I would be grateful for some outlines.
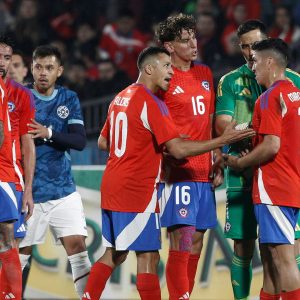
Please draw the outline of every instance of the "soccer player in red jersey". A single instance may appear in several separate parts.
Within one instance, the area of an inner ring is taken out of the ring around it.
[[[172,164],[165,160],[164,171],[159,191],[159,198],[161,209],[161,221],[163,227],[167,227],[170,240],[169,254],[166,269],[166,276],[170,299],[188,299],[193,289],[196,270],[203,244],[204,235],[207,229],[215,227],[217,223],[215,198],[213,188],[221,184],[223,180],[223,173],[219,164],[222,160],[220,150],[214,152],[216,162],[214,170],[215,178],[211,176],[213,172],[211,151],[197,156],[188,158],[180,164]],[[208,66],[196,62],[197,56],[197,43],[195,35],[195,19],[191,16],[180,14],[168,18],[159,24],[157,32],[158,41],[170,52],[174,73],[168,90],[160,95],[166,104],[179,132],[192,140],[208,140],[212,138],[212,122],[215,105],[215,98],[212,73]]]
[[[251,152],[240,158],[232,156],[226,156],[227,165],[238,170],[251,166],[255,166],[255,170],[253,186],[253,199],[256,218],[259,226],[259,241],[264,273],[263,287],[259,298],[266,300],[271,299],[300,300],[300,276],[294,255],[294,244],[295,234],[294,230],[298,217],[300,205],[300,113],[300,90],[294,86],[292,82],[285,78],[285,69],[287,65],[288,47],[281,39],[267,39],[256,43],[252,46],[254,64],[252,68],[259,84],[264,86],[268,89],[256,101],[252,123],[254,129],[258,134],[254,141],[254,148]]]
[[[18,218],[18,211],[17,202],[15,194],[15,174],[13,166],[12,140],[11,137],[11,126],[8,113],[7,95],[4,83],[0,78],[0,251],[1,273],[6,279],[9,289],[9,297],[17,300],[21,300],[22,284],[22,278],[20,261],[17,250],[14,246],[14,240],[13,236],[14,226],[13,222],[15,222]],[[0,52],[0,72],[1,70],[1,64],[5,58],[5,53]],[[0,299],[6,299],[7,294],[0,292]]]
[[[181,139],[164,102],[154,95],[159,89],[167,90],[173,73],[170,56],[166,49],[157,47],[151,47],[143,50],[139,56],[137,64],[140,72],[137,83],[131,85],[122,91],[115,97],[110,106],[107,119],[98,141],[99,147],[105,150],[109,150],[109,157],[102,181],[101,190],[102,228],[103,242],[106,247],[105,253],[92,267],[83,298],[87,299],[98,300],[112,271],[126,259],[129,250],[135,251],[137,258],[137,288],[142,300],[154,300],[161,299],[159,280],[157,273],[157,266],[159,261],[160,237],[160,223],[158,219],[157,185],[160,176],[162,153],[164,149],[178,159],[203,153],[219,147],[227,140],[239,139],[254,133],[248,130],[240,134],[233,129],[233,123],[228,127],[225,134],[219,139],[203,141],[189,141]]]
[[[25,220],[25,216],[27,220],[32,214],[33,209],[32,188],[32,183],[34,174],[35,160],[35,146],[32,138],[28,131],[28,125],[34,117],[34,107],[33,96],[29,90],[7,76],[12,60],[13,46],[13,42],[8,36],[2,35],[0,38],[0,54],[3,58],[0,62],[0,74],[5,84],[7,92],[8,106],[8,110],[10,118],[11,128],[11,134],[13,149],[13,165],[15,173],[16,192],[15,194],[17,201],[19,218],[14,224],[14,236],[18,243],[22,237],[23,239],[26,233]],[[7,284],[5,276],[1,276],[0,290],[9,294],[9,288]],[[19,259],[23,260],[23,255],[21,254]]]

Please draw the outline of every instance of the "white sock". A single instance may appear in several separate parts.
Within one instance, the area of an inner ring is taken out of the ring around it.
[[[19,252],[19,256],[22,270],[23,271],[28,262],[31,255],[20,254]]]
[[[71,265],[72,273],[76,292],[77,292],[81,299],[83,295],[84,291],[88,278],[89,273],[91,268],[91,263],[88,256],[88,251],[83,251],[85,252],[78,253],[71,256],[68,256],[69,261]]]

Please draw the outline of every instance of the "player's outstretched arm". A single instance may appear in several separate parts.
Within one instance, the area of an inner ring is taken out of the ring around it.
[[[271,160],[278,152],[280,148],[280,137],[273,135],[265,135],[263,141],[259,144],[250,152],[244,156],[239,158],[234,156],[228,155],[224,155],[225,164],[230,167],[237,170],[241,170],[247,167],[259,165]]]
[[[194,141],[184,140],[180,138],[176,138],[169,141],[165,143],[166,146],[170,154],[174,156],[175,158],[180,159],[190,156],[193,156],[205,153],[218,148],[222,147],[227,144],[230,144],[236,142],[245,138],[251,137],[255,135],[255,131],[252,129],[239,130],[235,130],[234,128],[236,124],[235,122],[232,122],[228,125],[227,125],[222,135],[216,138],[210,140],[202,141]]]

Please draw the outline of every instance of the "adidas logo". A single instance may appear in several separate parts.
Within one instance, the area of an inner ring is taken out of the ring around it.
[[[235,286],[240,286],[238,282],[234,280],[233,279],[232,284]]]
[[[5,299],[15,299],[15,297],[13,293],[7,293],[6,295],[5,293],[5,297],[3,294],[4,298]]]
[[[180,300],[183,299],[189,299],[189,295],[190,297],[189,292],[186,292],[184,295],[179,298]]]
[[[26,230],[25,225],[23,224],[18,228],[17,232],[25,232]]]
[[[83,295],[82,299],[87,299],[91,300],[91,297],[89,293],[87,292],[86,291]]]
[[[180,86],[176,86],[175,91],[174,89],[173,95],[177,94],[184,93],[184,91]]]

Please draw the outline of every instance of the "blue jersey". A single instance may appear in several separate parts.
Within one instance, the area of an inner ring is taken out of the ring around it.
[[[45,202],[49,200],[56,200],[75,192],[75,184],[71,172],[71,168],[70,149],[63,149],[51,141],[45,141],[39,138],[36,142],[36,165],[33,183],[33,197],[35,203]],[[36,111],[36,121],[52,129],[56,132],[63,133],[68,133],[68,125],[75,124],[83,124],[83,120],[81,112],[79,100],[76,93],[63,87],[56,86],[51,96],[44,96],[40,94],[30,86],[30,88],[34,96]]]

